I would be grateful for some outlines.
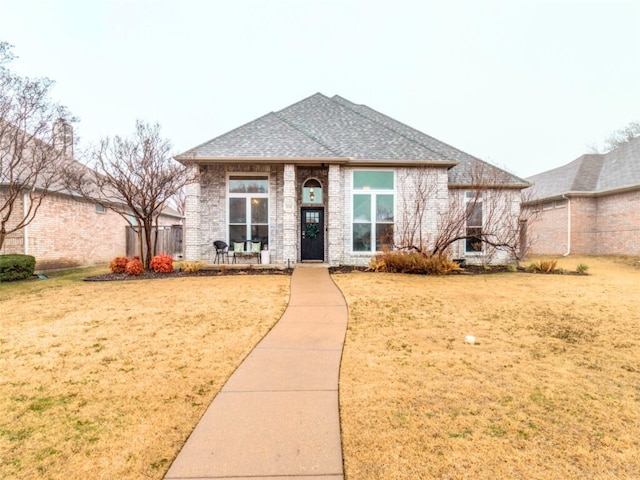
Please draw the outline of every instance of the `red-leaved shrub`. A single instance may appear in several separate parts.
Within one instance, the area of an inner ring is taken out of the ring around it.
[[[152,258],[150,265],[151,270],[157,273],[169,273],[173,272],[173,260],[171,256],[162,254],[159,254]]]
[[[115,257],[111,262],[109,266],[110,269],[112,273],[124,273],[126,268],[127,263],[129,262],[129,258],[125,257]]]
[[[137,276],[141,275],[144,270],[144,265],[138,257],[135,257],[127,263],[125,268],[125,272],[129,275],[133,275]]]

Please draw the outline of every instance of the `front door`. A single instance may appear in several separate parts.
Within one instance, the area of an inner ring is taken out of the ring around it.
[[[301,261],[307,260],[324,261],[324,208],[302,208],[301,213]]]

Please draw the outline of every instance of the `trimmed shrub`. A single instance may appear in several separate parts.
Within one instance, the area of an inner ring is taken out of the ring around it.
[[[112,273],[125,273],[126,266],[130,259],[126,257],[115,257],[111,262],[109,266],[110,269]]]
[[[396,273],[430,274],[431,275],[446,274],[457,271],[463,270],[458,264],[445,257],[439,256],[427,256],[422,253],[413,251],[384,251],[373,257],[369,268],[375,271],[382,271]]]
[[[34,257],[29,255],[11,254],[6,255],[0,255],[0,282],[6,282],[24,279],[33,276],[36,262]]]
[[[132,275],[137,276],[141,275],[144,270],[144,266],[142,262],[138,257],[135,257],[126,264],[125,271],[128,275]]]
[[[151,270],[157,273],[170,273],[174,271],[173,264],[173,260],[171,256],[162,254],[159,254],[152,258],[150,265]]]

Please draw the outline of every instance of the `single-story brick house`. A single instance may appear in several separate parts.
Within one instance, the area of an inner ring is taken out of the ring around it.
[[[527,182],[363,105],[358,105],[338,96],[330,98],[318,93],[279,111],[270,113],[176,156],[177,160],[190,167],[200,180],[187,188],[185,224],[185,258],[192,260],[215,261],[214,241],[221,240],[230,245],[248,240],[259,242],[270,251],[271,262],[292,265],[297,262],[316,261],[336,265],[367,265],[374,254],[386,245],[391,248],[404,244],[409,232],[422,246],[432,243],[453,202],[464,205],[478,185],[489,178],[491,187],[482,196],[474,195],[475,213],[465,227],[479,233],[489,218],[497,216],[490,206],[500,204],[500,229],[512,232],[518,228],[521,192]],[[450,256],[472,262],[511,262],[510,252],[485,248],[461,239],[450,247]]]
[[[109,263],[115,256],[125,256],[127,248],[127,221],[119,215],[95,202],[86,199],[78,194],[58,186],[44,197],[35,217],[27,226],[7,236],[1,249],[0,254],[27,254],[36,257],[36,270],[41,271]],[[22,217],[30,198],[25,191],[17,197],[8,224],[8,230],[12,229]],[[72,156],[73,132],[70,125],[63,124],[63,140],[57,145],[65,153],[59,156],[60,162],[69,160]],[[181,224],[182,218],[177,212],[169,210],[160,217],[160,225]],[[0,175],[0,206],[4,205],[3,196],[8,192],[8,183]]]
[[[605,154],[586,154],[563,166],[529,177],[532,186],[524,192],[526,200],[522,207],[536,212],[527,227],[531,253],[544,254],[617,254],[640,255],[640,154],[640,137],[635,139]]]

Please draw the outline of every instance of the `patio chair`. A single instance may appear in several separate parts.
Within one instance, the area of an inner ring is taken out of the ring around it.
[[[219,241],[214,241],[214,246],[216,250],[216,254],[215,258],[214,263],[229,263],[229,255],[228,246],[226,242],[218,240]],[[226,257],[226,262],[224,261]]]
[[[257,263],[261,263],[261,250],[262,242],[256,241],[246,240],[246,252],[251,256],[256,258]]]

